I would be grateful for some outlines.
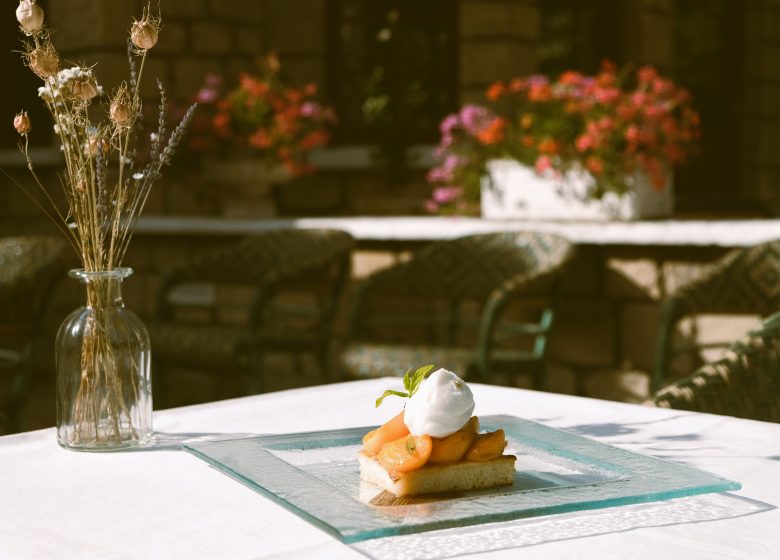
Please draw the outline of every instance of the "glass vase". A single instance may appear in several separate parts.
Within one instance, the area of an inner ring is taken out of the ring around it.
[[[121,294],[122,281],[133,273],[131,268],[118,268],[110,271],[90,272],[79,269],[70,271],[70,276],[81,281],[86,289],[86,303],[67,317],[59,329],[56,341],[57,401],[57,441],[63,447],[77,450],[106,451],[140,446],[148,442],[152,434],[152,397],[150,371],[150,344],[147,330],[139,318],[124,306]]]

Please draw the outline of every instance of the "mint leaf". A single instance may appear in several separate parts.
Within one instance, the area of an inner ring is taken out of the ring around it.
[[[411,377],[410,379],[411,368],[408,368],[403,377],[403,385],[406,390],[411,394]]]
[[[393,395],[406,398],[410,396],[409,393],[391,390],[385,390],[383,394],[376,400],[375,407],[379,407],[382,403],[385,398],[389,396]]]
[[[410,397],[414,395],[417,391],[421,383],[434,366],[431,364],[422,367],[416,370],[412,376],[410,386],[408,390]]]
[[[376,400],[375,406],[379,407],[385,398],[392,395],[398,396],[404,398],[409,398],[416,393],[421,383],[425,378],[429,372],[433,369],[434,365],[427,365],[417,369],[413,374],[411,368],[406,371],[403,377],[403,384],[406,392],[390,390],[385,390],[383,394]]]

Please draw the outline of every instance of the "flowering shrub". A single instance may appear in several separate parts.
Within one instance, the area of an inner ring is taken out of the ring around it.
[[[294,175],[310,171],[306,156],[312,149],[327,143],[329,139],[328,126],[336,121],[333,111],[315,100],[317,85],[309,84],[301,88],[291,87],[280,75],[280,64],[275,54],[267,56],[259,75],[240,74],[238,87],[223,94],[221,76],[213,74],[207,76],[204,85],[197,95],[197,100],[203,109],[194,122],[189,146],[190,150],[198,153],[251,150],[271,165],[281,165]]]
[[[486,90],[487,106],[465,105],[459,113],[447,116],[440,124],[441,138],[438,148],[441,164],[430,171],[428,178],[436,187],[426,206],[430,212],[478,214],[481,178],[487,173],[486,165],[489,159],[510,158],[535,168],[537,173],[562,178],[571,170],[586,169],[592,180],[587,195],[598,200],[610,191],[622,196],[629,189],[625,177],[637,172],[647,173],[654,188],[664,190],[669,168],[685,159],[700,136],[698,114],[692,109],[690,93],[659,74],[653,67],[641,67],[635,73],[627,69],[618,71],[613,64],[606,61],[597,76],[588,76],[572,71],[563,72],[554,82],[540,75],[494,83]]]

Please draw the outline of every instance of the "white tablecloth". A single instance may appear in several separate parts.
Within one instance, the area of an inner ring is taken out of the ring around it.
[[[708,558],[780,558],[780,455],[780,425],[474,384],[478,415],[506,413],[528,418],[634,451],[682,462],[742,482],[742,491],[546,517],[369,541],[350,548],[249,488],[238,483],[188,453],[174,449],[106,454],[75,453],[58,448],[52,428],[0,438],[0,558],[208,558],[404,558],[436,558],[481,551],[484,558],[622,558]],[[302,389],[159,412],[155,416],[155,429],[171,442],[185,438],[321,430],[381,423],[396,410],[389,403],[376,410],[372,401],[383,390],[399,382],[385,379]]]

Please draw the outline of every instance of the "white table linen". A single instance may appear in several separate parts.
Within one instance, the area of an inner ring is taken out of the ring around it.
[[[678,461],[742,482],[742,491],[613,508],[370,541],[350,548],[249,488],[229,478],[191,454],[173,449],[97,454],[71,452],[58,448],[53,428],[0,438],[0,558],[190,558],[365,558],[365,554],[380,558],[444,557],[481,550],[484,558],[654,558],[770,558],[780,556],[780,443],[780,425],[522,390],[472,384],[478,415],[513,414],[638,452]],[[397,379],[381,379],[308,388],[157,412],[154,425],[162,440],[219,437],[250,433],[263,434],[335,429],[380,423],[395,413],[400,403],[390,400],[378,410],[373,402],[383,389],[399,385]]]

